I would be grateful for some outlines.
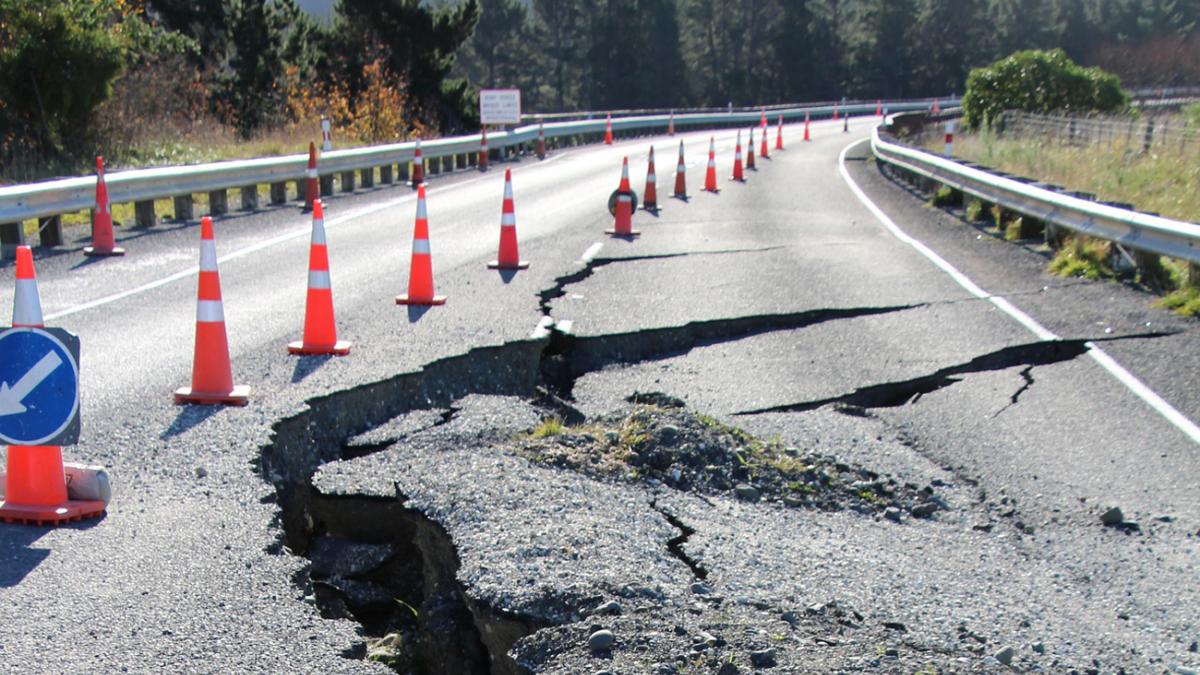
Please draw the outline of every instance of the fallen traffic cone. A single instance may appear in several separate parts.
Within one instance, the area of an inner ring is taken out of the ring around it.
[[[612,145],[613,141],[612,123],[611,118],[611,113],[609,113],[606,118],[606,126],[604,140],[605,145]]]
[[[780,151],[784,150],[784,146],[782,137],[783,121],[782,115],[779,115],[778,120],[776,141],[775,145],[775,149]]]
[[[489,154],[485,127],[481,127],[481,143],[478,158],[478,167],[480,171],[486,171],[488,167],[488,154]]]
[[[307,212],[312,210],[314,201],[320,197],[319,188],[316,147],[314,143],[310,142],[308,163],[306,173],[305,205],[303,211]]]
[[[628,157],[623,159],[622,175],[617,192],[613,228],[605,233],[617,237],[635,237],[640,235],[640,231],[632,230],[633,197],[628,174]]]
[[[60,446],[32,446],[8,445],[3,495],[0,499],[0,521],[38,525],[51,525],[99,516],[104,512],[106,504],[100,500],[72,500],[68,494]],[[38,329],[44,327],[31,250],[28,246],[19,246],[16,252],[16,283],[12,324],[14,328]],[[32,362],[29,367],[17,369],[29,372],[39,366]],[[6,382],[2,390],[6,393],[12,391]],[[7,403],[20,405],[20,401],[8,399]],[[5,358],[19,358],[8,353]],[[9,412],[21,412],[23,407]],[[14,388],[20,385],[12,382]]]
[[[652,145],[649,154],[646,180],[642,206],[644,210],[656,213],[659,209],[657,202],[657,185],[654,150]]]
[[[233,384],[212,222],[211,217],[205,216],[201,222],[201,243],[198,282],[198,294],[193,373],[191,386],[178,389],[174,394],[175,404],[199,404],[244,405],[248,402],[249,386]]]
[[[675,181],[673,197],[687,201],[688,196],[686,190],[686,169],[684,153],[684,143],[681,139],[679,147],[679,153],[677,166],[675,174]]]
[[[424,172],[425,164],[421,147],[421,141],[418,137],[415,144],[411,176],[411,185],[413,189],[424,183]]]
[[[733,167],[732,180],[740,182],[744,182],[745,178],[744,177],[741,155],[742,149],[740,138],[740,129],[737,133],[737,137],[735,147],[735,157]]]
[[[760,158],[769,159],[769,152],[767,136],[768,136],[767,129],[764,125],[762,129],[759,152]]]
[[[104,172],[103,158],[98,155],[96,159],[97,179],[92,224],[93,245],[83,248],[84,254],[88,256],[117,256],[125,254],[125,249],[116,247],[115,243],[110,206]]]
[[[674,114],[673,110],[670,114],[668,127],[667,130],[667,136],[675,136],[674,118]]]
[[[747,148],[745,168],[749,170],[756,170],[754,143],[754,128],[752,127],[749,131],[749,140]]]
[[[715,163],[715,138],[710,137],[710,146],[708,162],[706,174],[704,190],[714,193],[718,192]]]
[[[349,353],[351,342],[337,340],[333,305],[328,255],[323,218],[323,202],[319,199],[314,202],[304,327],[302,341],[290,342],[287,347],[289,353],[295,355],[345,355]]]
[[[536,150],[539,160],[545,159],[546,155],[546,148],[544,132],[544,126],[542,122],[539,122],[538,138]]]
[[[529,268],[529,262],[520,260],[517,240],[515,214],[511,175],[511,169],[506,169],[502,211],[498,259],[487,264],[488,269],[516,270]]]
[[[423,184],[418,189],[418,197],[411,257],[410,276],[407,294],[397,296],[395,302],[399,305],[443,305],[447,298],[443,295],[435,295],[431,262],[425,188]]]
[[[810,130],[810,114],[806,111],[805,117],[805,121],[803,141],[807,142],[811,141]]]

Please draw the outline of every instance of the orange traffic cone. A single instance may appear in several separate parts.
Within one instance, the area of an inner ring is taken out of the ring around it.
[[[97,178],[92,224],[93,245],[83,248],[84,254],[88,256],[104,256],[125,255],[125,249],[116,247],[114,237],[110,206],[104,172],[104,165],[102,156],[97,156],[96,160]]]
[[[747,148],[745,168],[749,170],[756,170],[754,143],[754,128],[752,127],[749,131],[749,140]]]
[[[411,186],[414,190],[420,185],[424,183],[424,171],[425,165],[421,145],[421,140],[418,138],[415,143],[414,154],[412,162]]]
[[[768,136],[766,125],[764,125],[762,129],[759,153],[760,157],[765,159],[769,159],[769,152],[767,136]]]
[[[675,136],[674,118],[674,114],[673,110],[670,114],[668,127],[667,132],[668,136]]]
[[[546,155],[546,149],[544,131],[544,126],[542,122],[539,122],[538,138],[537,145],[537,155],[540,160],[545,159]]]
[[[835,104],[833,110],[832,120],[836,121],[839,119],[839,111],[838,106],[839,105]]]
[[[715,138],[710,137],[710,146],[708,162],[706,174],[704,190],[714,193],[718,192],[715,163]]]
[[[807,142],[811,141],[810,130],[810,114],[806,111],[805,117],[805,121],[803,141]]]
[[[679,147],[679,153],[677,166],[675,174],[675,182],[673,196],[686,201],[687,197],[686,186],[686,169],[684,153],[684,143],[681,139]]]
[[[423,185],[418,188],[418,197],[413,240],[408,293],[396,297],[396,305],[443,305],[447,298],[443,295],[435,295],[431,263],[425,189]]]
[[[244,405],[248,402],[249,386],[233,384],[212,222],[211,217],[205,216],[201,222],[201,241],[193,375],[191,386],[178,389],[174,394],[175,404],[201,404]]]
[[[735,147],[735,157],[733,167],[732,180],[740,182],[744,182],[743,166],[741,156],[742,149],[739,130],[737,133],[737,137]]]
[[[498,259],[487,264],[489,269],[515,270],[529,268],[529,262],[520,260],[517,240],[515,214],[511,175],[511,169],[506,169],[503,201]]]
[[[606,127],[604,139],[604,143],[607,145],[611,145],[613,142],[613,135],[612,128],[611,113],[609,113],[606,118]]]
[[[933,103],[932,112],[935,115],[940,114],[939,99],[935,98]]]
[[[782,115],[779,115],[778,120],[776,141],[775,145],[775,149],[780,151],[784,150],[784,146],[782,137],[783,121]]]
[[[303,209],[306,212],[312,210],[314,201],[320,197],[317,164],[317,157],[315,144],[310,142],[308,163],[306,173],[306,178],[305,205]]]
[[[659,210],[657,202],[657,184],[654,149],[652,145],[649,153],[648,166],[645,187],[642,204],[644,210],[652,212],[656,212]]]
[[[9,445],[7,451],[4,495],[0,501],[0,522],[52,525],[101,515],[105,509],[105,502],[69,500],[60,446],[31,446]],[[12,324],[14,328],[42,328],[43,320],[31,250],[28,246],[19,246],[16,252],[16,283]],[[8,382],[3,390],[10,391]]]
[[[329,263],[323,219],[323,202],[319,199],[314,201],[304,328],[302,341],[290,342],[287,347],[289,353],[295,355],[344,355],[349,354],[351,343],[347,341],[338,341],[333,306]]]
[[[623,160],[622,174],[617,193],[613,228],[605,233],[615,237],[635,237],[640,235],[641,233],[632,229],[633,199],[628,170],[628,159],[626,156]]]
[[[478,158],[478,167],[480,171],[486,171],[488,167],[488,154],[489,154],[485,127],[481,127],[481,143]]]
[[[877,99],[877,104],[875,112],[875,116],[882,116],[882,104],[881,99]]]
[[[765,113],[765,105],[760,108],[760,122],[759,126],[765,130],[767,126],[767,119]]]

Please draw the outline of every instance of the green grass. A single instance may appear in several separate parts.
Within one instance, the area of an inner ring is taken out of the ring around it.
[[[1111,251],[1111,244],[1105,241],[1082,237],[1071,237],[1066,240],[1049,265],[1049,271],[1054,274],[1066,277],[1080,277],[1093,280],[1113,278],[1114,274],[1108,263]]]
[[[1170,293],[1157,301],[1156,305],[1173,311],[1184,316],[1193,317],[1200,317],[1200,287],[1191,286],[1181,288]]]
[[[561,435],[566,431],[566,427],[561,419],[555,417],[551,417],[545,419],[529,433],[533,438],[543,438]]]

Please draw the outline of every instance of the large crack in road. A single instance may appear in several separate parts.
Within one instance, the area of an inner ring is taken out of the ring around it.
[[[421,369],[312,399],[303,411],[274,425],[272,443],[262,449],[258,470],[276,491],[280,537],[276,550],[309,557],[332,542],[395,547],[396,554],[355,576],[318,575],[310,571],[296,580],[329,618],[351,618],[361,623],[367,635],[391,641],[380,662],[419,672],[526,673],[508,654],[516,641],[556,622],[543,617],[524,616],[474,600],[456,577],[459,564],[454,542],[439,524],[411,506],[397,488],[394,499],[327,496],[312,487],[315,471],[328,462],[369,456],[392,446],[397,437],[354,442],[355,438],[409,413],[423,412],[428,418],[413,429],[427,430],[453,421],[456,401],[472,394],[519,397],[554,415],[582,416],[570,406],[576,380],[612,364],[628,365],[676,357],[702,346],[744,339],[771,332],[797,330],[826,322],[904,312],[922,304],[873,307],[830,308],[689,322],[683,325],[580,338],[552,328],[548,336],[471,349],[465,353],[433,361]],[[833,403],[868,408],[902,405],[960,380],[963,375],[1024,365],[1028,368],[1072,359],[1087,351],[1086,340],[1064,340],[1012,346],[912,380],[868,386],[841,396],[738,413],[802,412]],[[647,504],[680,533],[662,544],[697,579],[705,579],[709,572],[683,549],[695,530],[651,499]],[[587,276],[582,272],[558,278],[554,288],[542,293],[543,309],[571,283]],[[368,656],[365,644],[345,654],[353,659]],[[380,635],[399,624],[409,626],[409,633]],[[622,259],[606,259],[589,265],[585,272]],[[1123,339],[1160,337],[1150,334]]]

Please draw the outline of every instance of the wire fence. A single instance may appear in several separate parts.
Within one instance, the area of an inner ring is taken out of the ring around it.
[[[1151,152],[1176,151],[1183,154],[1200,146],[1200,128],[1182,115],[1142,115],[1137,117],[1075,116],[1041,115],[1009,110],[993,123],[993,130],[1001,137],[1034,138],[1047,142],[1076,147],[1105,146],[1112,148],[1121,147],[1132,151]]]

